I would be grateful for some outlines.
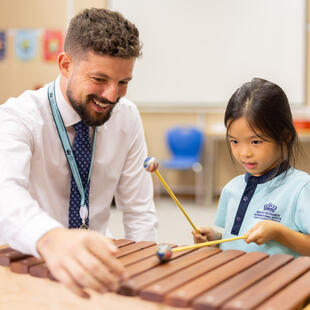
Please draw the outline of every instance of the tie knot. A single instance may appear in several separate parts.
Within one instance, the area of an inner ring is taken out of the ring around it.
[[[89,131],[89,127],[86,125],[81,121],[73,125],[73,126],[75,129],[77,133],[88,133]]]

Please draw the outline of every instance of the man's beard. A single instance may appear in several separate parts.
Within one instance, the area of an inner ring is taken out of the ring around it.
[[[100,126],[102,125],[110,119],[113,110],[120,98],[119,98],[114,102],[112,102],[104,98],[99,98],[98,96],[94,95],[88,95],[85,102],[83,103],[77,101],[73,98],[71,90],[68,88],[66,92],[67,97],[69,100],[73,108],[79,115],[84,124],[88,125],[89,126]],[[92,116],[88,109],[87,110],[87,106],[92,99],[94,99],[102,103],[107,103],[113,105],[113,107],[104,115],[105,114],[96,113],[97,117]]]

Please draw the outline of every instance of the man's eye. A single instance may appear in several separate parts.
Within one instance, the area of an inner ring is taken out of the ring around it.
[[[100,78],[95,78],[94,76],[93,80],[99,83],[101,83],[105,81],[104,79]]]
[[[120,81],[119,84],[124,85],[126,85],[130,82],[128,81]]]

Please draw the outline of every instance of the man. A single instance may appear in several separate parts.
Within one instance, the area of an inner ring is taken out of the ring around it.
[[[117,250],[109,237],[108,223],[111,203],[114,196],[117,207],[123,212],[124,230],[128,239],[156,241],[157,221],[154,208],[151,175],[143,169],[143,162],[147,155],[143,129],[137,108],[125,97],[136,59],[141,53],[138,29],[118,13],[103,9],[86,9],[72,19],[66,36],[64,52],[59,55],[58,64],[60,75],[55,82],[35,91],[26,91],[17,98],[11,98],[0,107],[0,197],[0,240],[23,252],[44,257],[54,277],[80,296],[87,297],[86,287],[101,291],[107,288],[116,290],[121,280],[126,277],[123,267],[113,256]],[[82,126],[88,137],[78,138],[78,126]],[[91,140],[82,150],[75,148],[75,144],[81,146],[83,140]],[[88,226],[91,230],[68,229]]]

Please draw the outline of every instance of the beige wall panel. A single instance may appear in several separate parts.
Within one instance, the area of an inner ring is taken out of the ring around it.
[[[98,8],[106,8],[107,6],[107,1],[105,0],[75,0],[74,6],[75,14],[82,10],[82,9],[87,8],[93,8],[91,7]]]
[[[24,62],[17,59],[14,54],[14,38],[10,34],[8,37],[8,52],[5,61],[0,62],[0,83],[1,87],[0,98],[0,103],[4,103],[9,97],[15,97],[27,89],[32,89],[38,85],[42,85],[51,81],[57,77],[58,73],[57,64],[53,62],[54,63],[43,62],[42,57],[41,40],[38,45],[38,52],[35,58],[28,62]]]
[[[0,0],[0,28],[27,28],[38,27],[61,28],[65,24],[66,18],[66,0],[52,0],[54,1],[46,0]]]

